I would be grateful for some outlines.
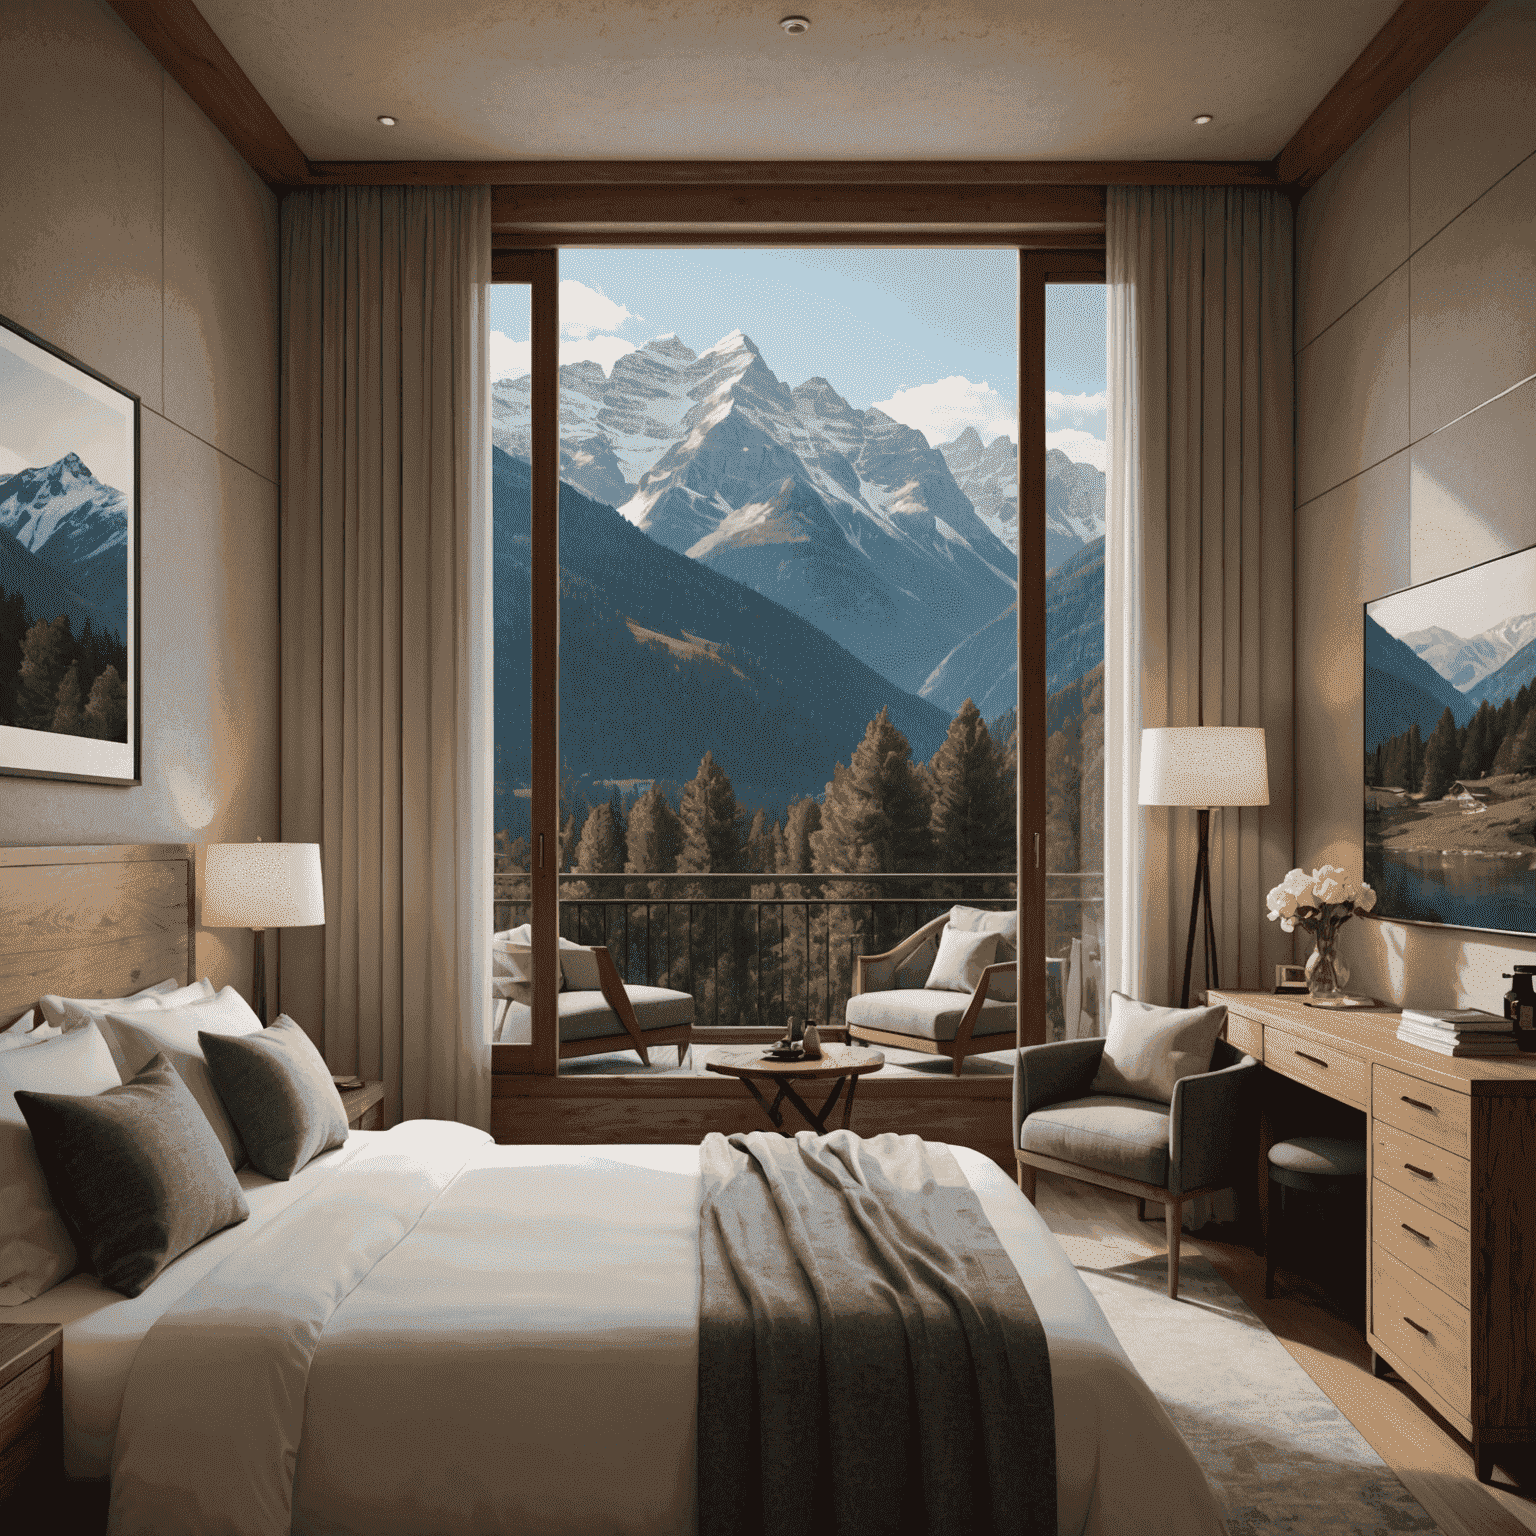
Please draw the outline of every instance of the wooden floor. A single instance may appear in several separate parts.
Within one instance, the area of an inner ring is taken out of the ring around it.
[[[1497,1467],[1492,1487],[1476,1481],[1469,1445],[1396,1379],[1374,1379],[1363,1331],[1313,1281],[1281,1271],[1273,1301],[1264,1298],[1264,1261],[1229,1228],[1207,1227],[1202,1234],[1184,1234],[1183,1253],[1203,1253],[1423,1505],[1446,1536],[1529,1536],[1536,1531],[1536,1453]],[[1074,1263],[1082,1269],[1109,1268],[1165,1250],[1161,1209],[1148,1205],[1148,1221],[1137,1222],[1135,1199],[1042,1172],[1038,1179],[1036,1204]]]

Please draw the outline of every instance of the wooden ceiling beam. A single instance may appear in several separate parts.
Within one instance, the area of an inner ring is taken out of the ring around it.
[[[555,234],[536,231],[497,231],[493,236],[493,253],[539,250],[555,246],[561,249],[600,248],[752,248],[847,247],[992,248],[1037,251],[1104,251],[1104,229],[1088,231],[911,229],[830,228],[800,229],[772,226],[745,231],[684,229],[591,231]]]
[[[1273,163],[1278,182],[1304,191],[1316,183],[1487,4],[1487,0],[1405,0],[1300,127]]]
[[[289,133],[205,20],[193,0],[107,0],[117,14],[261,178],[276,189],[310,181],[309,163]]]

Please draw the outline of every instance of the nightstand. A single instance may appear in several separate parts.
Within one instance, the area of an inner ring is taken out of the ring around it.
[[[62,1329],[56,1324],[0,1324],[0,1525],[20,1530],[17,1520],[42,1514],[42,1499],[57,1491],[62,1475]]]
[[[360,1088],[341,1090],[341,1097],[347,1116],[349,1128],[367,1130],[383,1129],[383,1112],[382,1103],[384,1084],[378,1081],[364,1082]]]

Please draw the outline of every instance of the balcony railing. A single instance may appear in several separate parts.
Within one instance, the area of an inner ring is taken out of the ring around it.
[[[956,904],[1006,910],[1016,903],[1016,879],[1007,873],[808,874],[561,874],[560,934],[579,943],[606,945],[627,983],[668,987],[693,994],[698,1024],[782,1028],[790,1014],[840,1025],[852,986],[855,957],[889,950],[908,934]],[[1060,1038],[1074,937],[1081,957],[1097,957],[1103,907],[1102,872],[1046,874],[1047,1002],[1050,1037]],[[495,877],[495,927],[500,932],[529,921],[531,880],[526,873],[498,871]]]

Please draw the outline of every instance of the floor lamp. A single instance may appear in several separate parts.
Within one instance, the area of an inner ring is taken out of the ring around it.
[[[1195,807],[1198,819],[1198,850],[1182,984],[1181,1007],[1189,1007],[1193,955],[1202,899],[1204,904],[1204,953],[1206,988],[1219,987],[1217,948],[1211,900],[1209,839],[1210,813],[1213,808],[1268,805],[1269,801],[1264,729],[1249,727],[1202,727],[1144,728],[1142,735],[1139,801],[1144,806]]]
[[[264,1026],[268,1023],[265,971],[265,930],[270,927],[320,926],[325,922],[323,887],[319,844],[253,842],[209,844],[205,851],[202,926],[213,928],[249,928],[253,930],[253,967],[251,1005]]]

